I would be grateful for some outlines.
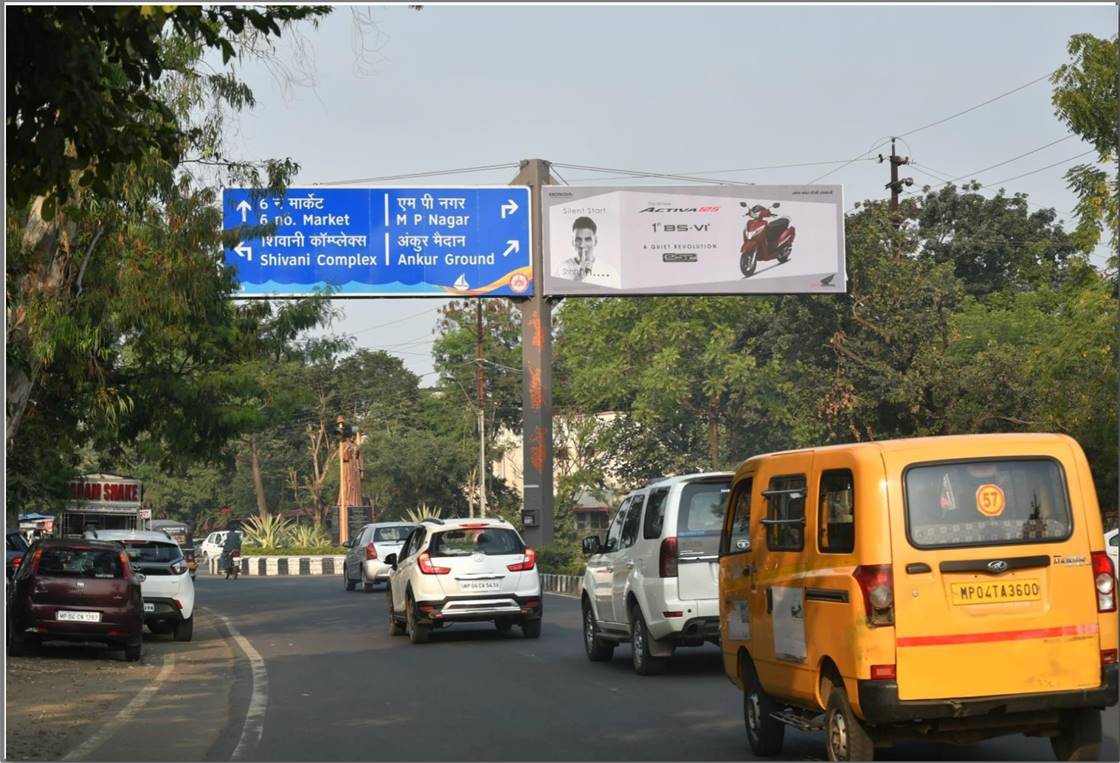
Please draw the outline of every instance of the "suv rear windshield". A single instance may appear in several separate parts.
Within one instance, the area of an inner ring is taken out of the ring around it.
[[[181,559],[182,555],[178,546],[173,543],[164,543],[156,541],[124,541],[130,559],[143,563],[170,563]]]
[[[684,485],[681,490],[677,522],[677,530],[679,553],[691,555],[706,555],[717,554],[731,481],[727,478],[722,480],[690,482]]]
[[[119,578],[123,576],[119,551],[110,549],[72,549],[56,547],[47,547],[42,549],[38,567],[38,575],[50,577],[70,577]]]
[[[1063,473],[1055,460],[1039,458],[993,461],[954,462],[910,467],[905,472],[905,497],[908,534],[912,544],[919,548],[937,548],[959,546],[1011,545],[1062,540],[1071,534],[1071,521]]]
[[[397,527],[391,527],[375,528],[374,541],[379,542],[403,542],[408,536],[414,528],[413,526],[399,526]]]
[[[523,553],[525,547],[517,533],[512,530],[500,528],[482,528],[465,530],[446,530],[435,535],[429,547],[429,554],[434,557],[468,556],[473,553],[480,553],[486,555],[511,555]]]

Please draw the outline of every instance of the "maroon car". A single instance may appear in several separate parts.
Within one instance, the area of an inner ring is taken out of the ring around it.
[[[122,648],[128,661],[139,660],[142,649],[143,606],[141,592],[141,579],[131,569],[127,554],[120,544],[86,540],[47,539],[36,542],[26,553],[12,583],[8,611],[8,653],[16,655],[49,639],[107,643],[112,648]]]

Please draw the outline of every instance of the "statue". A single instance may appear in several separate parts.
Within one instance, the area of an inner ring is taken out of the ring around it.
[[[338,501],[339,511],[339,541],[345,543],[349,538],[349,507],[363,506],[362,489],[362,480],[364,476],[364,464],[354,429],[345,423],[343,415],[336,418],[336,431],[340,438],[339,450],[340,472],[339,497]]]

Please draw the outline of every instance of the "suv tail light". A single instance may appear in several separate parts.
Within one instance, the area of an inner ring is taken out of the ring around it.
[[[1116,610],[1116,578],[1112,563],[1106,552],[1100,551],[1091,554],[1097,599],[1098,612],[1110,612]]]
[[[507,568],[510,572],[533,570],[535,566],[535,551],[531,548],[527,547],[524,552],[523,561],[508,565]]]
[[[678,539],[674,536],[664,538],[660,546],[659,559],[659,577],[676,577],[678,574]]]
[[[430,555],[426,552],[418,557],[417,562],[420,572],[424,574],[435,575],[447,574],[451,572],[451,568],[436,566],[431,563]]]
[[[370,560],[374,560],[378,559],[378,557],[375,545],[371,542],[365,546],[365,558],[368,562]]]
[[[855,568],[853,575],[860,587],[868,623],[871,627],[893,625],[893,573],[890,565],[862,565]]]
[[[184,561],[176,561],[171,564],[170,569],[171,573],[175,575],[180,575],[187,571],[187,567]]]

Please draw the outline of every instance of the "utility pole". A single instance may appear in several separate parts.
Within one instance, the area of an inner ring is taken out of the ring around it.
[[[533,159],[520,162],[520,172],[510,185],[529,185],[531,197],[531,256],[533,283],[532,297],[519,301],[522,314],[523,470],[524,493],[522,512],[523,536],[531,546],[552,543],[554,532],[552,394],[552,358],[551,305],[543,294],[542,186],[551,183],[548,161]]]
[[[891,166],[891,180],[884,188],[891,190],[890,210],[892,220],[897,228],[900,224],[898,212],[900,194],[903,186],[910,186],[914,183],[910,177],[899,179],[898,167],[910,163],[910,158],[897,156],[895,148],[896,139],[891,137],[891,154],[888,158],[879,153],[879,162],[882,163],[889,158]]]
[[[485,517],[487,513],[486,478],[488,472],[486,458],[485,435],[485,398],[483,364],[483,322],[482,301],[480,297],[476,302],[476,355],[477,417],[479,437],[479,463],[478,467],[479,503],[479,517]]]

